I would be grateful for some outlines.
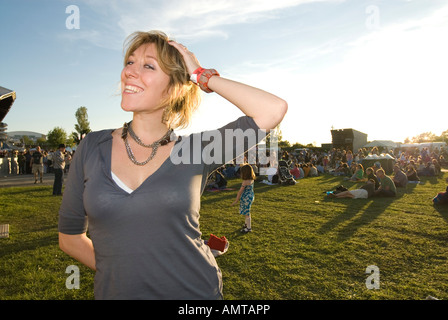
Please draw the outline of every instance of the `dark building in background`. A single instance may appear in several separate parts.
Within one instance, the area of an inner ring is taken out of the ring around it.
[[[341,129],[337,130],[331,130],[332,140],[332,147],[341,149],[350,150],[354,152],[361,148],[367,144],[367,134],[361,132],[353,129]]]

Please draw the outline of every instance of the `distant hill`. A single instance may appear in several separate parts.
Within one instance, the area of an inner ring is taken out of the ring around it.
[[[6,133],[10,139],[19,139],[23,136],[27,136],[32,139],[36,139],[47,136],[45,135],[37,132],[25,131],[14,131],[10,132],[6,132]]]

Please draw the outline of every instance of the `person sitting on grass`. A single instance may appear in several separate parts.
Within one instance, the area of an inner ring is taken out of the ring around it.
[[[313,163],[309,163],[308,165],[310,169],[308,175],[310,177],[317,177],[318,175],[318,171],[316,167],[315,167]]]
[[[375,196],[386,197],[395,197],[397,192],[396,187],[393,181],[390,177],[386,175],[384,170],[383,169],[379,169],[375,172],[380,181],[380,187],[375,192]]]
[[[425,169],[425,165],[421,157],[419,157],[415,166],[418,175],[422,176],[426,175]]]
[[[360,199],[358,198],[366,199],[373,196],[375,192],[375,182],[373,179],[369,179],[365,185],[364,185],[359,189],[349,190],[334,194],[335,193],[329,193],[328,195],[333,198],[345,198]]]
[[[349,166],[348,167],[347,163],[343,162],[342,164],[333,171],[333,174],[337,176],[351,176],[352,174],[352,173]]]
[[[438,159],[433,158],[431,162],[432,162],[432,166],[434,167],[435,175],[438,176],[441,174],[441,167],[439,161],[436,160]]]
[[[299,169],[299,165],[296,163],[294,164],[294,168],[290,170],[290,172],[296,180],[302,178],[301,173]],[[303,173],[303,170],[302,171]]]
[[[442,155],[440,155],[438,159],[438,164],[439,162],[440,166],[444,166],[448,165],[448,161],[446,161],[445,157]]]
[[[362,165],[363,164],[357,164],[355,173],[354,173],[350,179],[350,181],[359,181],[363,180],[364,176],[364,169]]]
[[[375,174],[376,174],[376,173],[379,169],[383,169],[384,170],[382,167],[381,163],[378,161],[374,163],[373,169]]]
[[[408,182],[408,178],[406,174],[402,171],[398,165],[395,165],[394,168],[394,173],[393,182],[394,182],[396,187],[406,187],[406,186]]]
[[[435,176],[436,174],[435,172],[435,168],[432,162],[427,162],[424,167],[422,171],[421,170],[421,175],[426,176]]]
[[[375,190],[377,190],[379,188],[380,184],[378,179],[374,172],[374,169],[372,167],[368,167],[366,170],[366,174],[367,180],[373,180],[375,183]]]
[[[418,174],[415,168],[412,164],[409,164],[407,168],[407,172],[406,173],[408,180],[408,182],[413,182],[413,183],[421,181],[420,180]]]
[[[222,171],[225,177],[228,178],[235,178],[236,174],[236,169],[234,164],[232,163],[225,166],[227,167]]]
[[[308,177],[310,170],[310,168],[308,164],[306,163],[302,165],[302,168],[304,172],[304,176],[303,176],[304,178]]]
[[[305,177],[305,173],[303,169],[303,164],[299,164],[298,168],[300,173],[300,179]]]
[[[227,186],[227,181],[225,177],[222,172],[223,169],[221,168],[217,168],[219,169],[215,170],[211,177],[213,179],[209,179],[212,180],[207,184],[206,188],[209,189],[216,189],[221,190],[226,188]]]
[[[323,161],[322,159],[323,172],[326,173],[327,173],[329,169],[328,170],[329,166],[329,160],[328,156],[324,156]]]
[[[447,187],[445,192],[439,192],[432,200],[434,205],[438,205],[441,204],[447,205],[448,203],[448,187]],[[447,181],[448,183],[448,179],[447,177]]]

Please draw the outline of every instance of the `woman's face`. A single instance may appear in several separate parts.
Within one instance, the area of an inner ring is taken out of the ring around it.
[[[156,49],[154,44],[144,44],[134,51],[130,56],[121,74],[121,87],[122,97],[121,106],[123,110],[134,112],[146,112],[151,113],[161,109],[157,108],[162,99],[166,97],[169,80],[169,76],[163,72],[158,63]]]

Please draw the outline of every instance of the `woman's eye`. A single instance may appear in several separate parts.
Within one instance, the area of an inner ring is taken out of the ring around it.
[[[155,70],[155,69],[154,65],[148,64],[144,64],[144,68],[148,69]],[[127,61],[126,64],[127,66],[132,65],[135,63],[132,61]]]

